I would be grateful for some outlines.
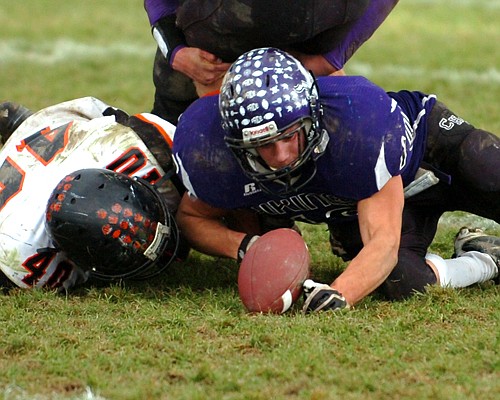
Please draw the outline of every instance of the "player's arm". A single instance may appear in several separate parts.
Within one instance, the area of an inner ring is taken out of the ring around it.
[[[337,70],[341,70],[345,64],[352,56],[362,44],[366,42],[374,33],[384,21],[398,2],[400,0],[372,0],[364,13],[352,26],[338,45],[327,53],[322,56]]]
[[[324,55],[318,54],[313,55],[311,54],[300,53],[294,52],[296,53],[291,52],[304,66],[308,70],[312,72],[316,76],[329,76],[327,75],[344,76],[346,72],[342,69],[339,69],[333,65],[326,59]]]
[[[372,0],[363,14],[344,35],[335,47],[328,52],[323,54],[308,54],[296,52],[291,52],[308,70],[312,71],[315,76],[340,75],[345,75],[343,67],[361,45],[367,41],[379,27],[388,16],[399,0]]]
[[[226,222],[235,217],[234,212],[213,207],[202,201],[185,193],[182,198],[176,216],[178,225],[184,235],[195,249],[203,253],[213,255],[237,259],[238,250],[241,243],[246,234],[228,228]],[[239,218],[240,223],[245,219]]]
[[[402,212],[404,204],[404,198],[402,181],[400,176],[395,176],[390,179],[381,190],[369,198],[358,202],[358,217],[361,235],[364,246],[358,255],[353,259],[345,270],[331,285],[335,289],[344,295],[349,305],[353,305],[375,290],[388,276],[397,263],[402,223]]]
[[[182,73],[202,85],[210,85],[218,83],[217,88],[220,86],[220,81],[231,63],[225,63],[215,55],[199,48],[189,47],[182,30],[176,24],[176,10],[179,4],[178,0],[144,0],[144,7],[147,13],[152,29],[152,34],[166,60],[173,69]]]

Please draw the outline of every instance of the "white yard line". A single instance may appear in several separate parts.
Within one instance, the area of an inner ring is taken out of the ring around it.
[[[459,83],[473,83],[496,84],[500,84],[500,70],[492,66],[486,70],[459,70],[447,68],[430,69],[393,64],[379,65],[366,64],[353,61],[346,65],[346,69],[350,75],[362,75],[368,78],[376,74],[385,76],[408,77],[434,79]]]
[[[105,58],[112,56],[126,56],[144,58],[144,59],[154,57],[155,47],[153,40],[150,46],[135,44],[112,43],[105,45],[94,45],[75,41],[66,38],[62,38],[54,41],[45,41],[33,43],[26,40],[15,39],[9,40],[0,40],[0,65],[22,62],[30,62],[42,65],[52,65],[58,63],[65,62],[72,63],[76,60],[81,60]]]
[[[500,9],[500,0],[403,0],[408,4],[426,5],[437,6],[441,6],[445,4],[449,6],[451,11],[458,7],[470,8],[471,7],[475,8],[492,9]]]
[[[75,41],[65,38],[56,40],[33,43],[25,40],[0,40],[0,66],[26,62],[47,66],[64,63],[72,63],[78,61],[116,57],[129,57],[143,59],[150,59],[154,58],[155,46],[153,42],[149,45],[113,43],[105,45],[94,45]],[[470,70],[443,68],[431,70],[424,68],[393,64],[377,65],[357,62],[353,60],[345,66],[349,73],[363,75],[369,78],[376,74],[380,74],[403,77],[422,77],[458,83],[468,83],[496,85],[500,83],[500,70],[493,66],[485,70]]]

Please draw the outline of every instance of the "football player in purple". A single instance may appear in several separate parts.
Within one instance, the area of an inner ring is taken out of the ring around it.
[[[200,95],[220,88],[223,75],[239,55],[256,47],[271,46],[285,49],[293,54],[317,76],[330,74],[340,70],[353,54],[378,28],[397,4],[398,0],[293,0],[276,0],[272,1],[254,0],[144,0],[144,4],[152,29],[152,33],[159,46],[154,60],[153,79],[156,89],[154,107],[152,112],[175,124],[180,113]]]
[[[500,222],[500,137],[477,128],[450,110],[433,95],[414,91],[387,92],[361,76],[332,76],[315,78],[290,54],[274,48],[260,48],[245,53],[233,63],[225,77],[219,95],[206,96],[193,103],[180,118],[174,144],[174,155],[180,176],[188,192],[182,198],[177,216],[178,223],[196,249],[209,254],[240,259],[259,231],[249,223],[244,229],[229,229],[225,217],[232,210],[249,210],[263,215],[328,226],[332,251],[350,263],[330,285],[306,280],[304,312],[334,309],[352,306],[374,291],[379,291],[390,299],[403,299],[434,284],[452,287],[464,287],[499,277],[500,238],[487,235],[476,229],[461,228],[455,241],[456,258],[446,259],[428,252],[442,214],[447,211],[461,210]]]

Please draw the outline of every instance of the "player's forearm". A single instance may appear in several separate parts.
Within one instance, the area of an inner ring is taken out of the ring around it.
[[[403,186],[401,176],[394,176],[388,180],[381,190],[370,197],[358,202],[358,219],[361,236],[364,245],[362,249],[345,270],[335,281],[331,286],[343,294],[349,304],[353,305],[375,290],[389,275],[397,263],[401,235],[402,219],[402,212],[404,204]]]
[[[177,222],[180,229],[191,244],[193,248],[205,254],[236,259],[239,246],[245,234],[228,229],[226,225],[219,219],[207,219],[186,214],[181,211],[177,212]]]
[[[350,263],[343,273],[333,282],[331,286],[340,292],[346,299],[350,305],[354,305],[370,294],[386,280],[396,264],[399,244],[398,238],[381,238],[381,240],[374,240],[364,247],[361,251]]]

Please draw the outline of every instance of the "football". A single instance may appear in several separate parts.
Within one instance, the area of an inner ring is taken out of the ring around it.
[[[238,287],[241,300],[248,311],[254,313],[273,313],[280,314],[286,312],[298,298],[302,291],[302,284],[309,277],[310,267],[310,255],[306,244],[301,235],[291,229],[281,228],[270,231],[258,238],[243,257],[238,274]]]

